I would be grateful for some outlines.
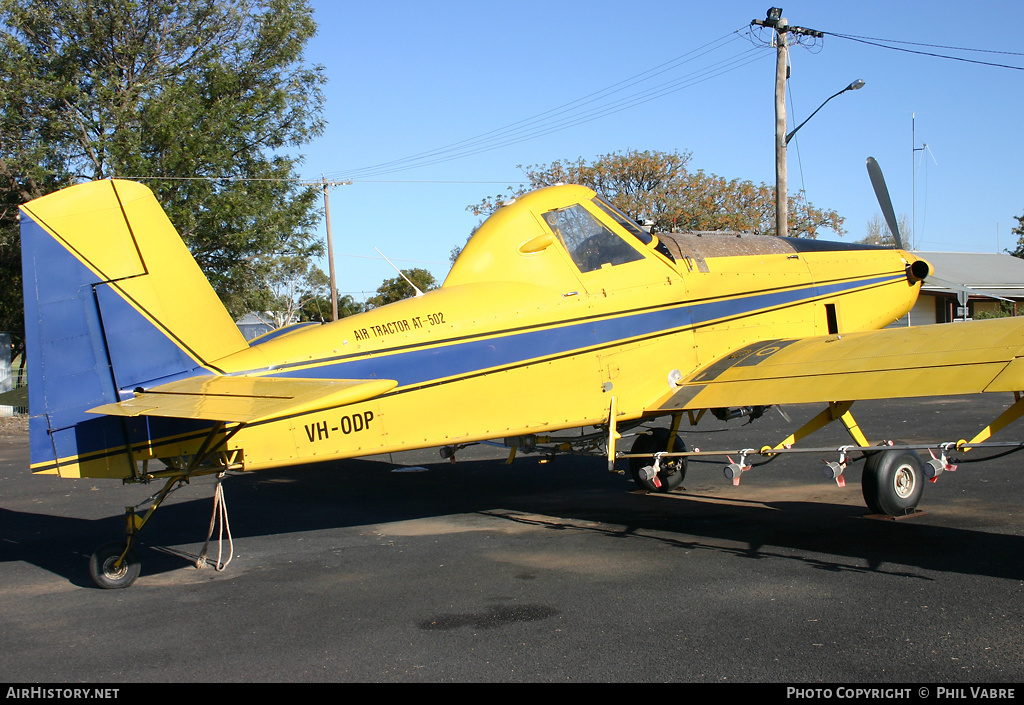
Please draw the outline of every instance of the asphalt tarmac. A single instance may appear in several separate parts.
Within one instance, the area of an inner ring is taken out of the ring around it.
[[[1010,684],[1024,682],[1024,534],[1022,453],[962,466],[926,487],[918,517],[897,521],[869,519],[860,492],[860,463],[851,463],[844,489],[823,478],[820,468],[838,455],[786,455],[746,473],[737,488],[724,478],[720,460],[691,463],[684,486],[669,494],[645,494],[596,458],[522,456],[510,467],[502,450],[480,445],[462,452],[453,466],[432,450],[235,476],[224,481],[231,539],[222,544],[227,569],[194,568],[210,526],[214,480],[202,477],[172,495],[140,536],[141,577],[128,590],[98,590],[87,573],[87,557],[102,544],[121,538],[124,506],[138,504],[159,488],[90,480],[64,480],[28,474],[27,436],[9,430],[0,440],[0,680],[8,683],[499,682],[622,682],[900,684]],[[965,439],[996,416],[1013,397],[983,396],[855,405],[854,412],[869,438],[914,441]],[[682,434],[688,445],[706,450],[776,444],[819,409],[794,406],[790,423],[773,410],[751,425],[706,421]],[[850,442],[837,423],[807,439],[815,446]],[[1024,440],[1020,421],[998,438]]]

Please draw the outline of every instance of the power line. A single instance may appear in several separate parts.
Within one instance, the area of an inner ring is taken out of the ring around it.
[[[748,50],[677,78],[607,102],[613,96],[707,55],[738,39],[739,29],[714,40],[671,60],[565,104],[467,139],[421,153],[353,170],[333,172],[351,178],[375,176],[439,163],[477,154],[550,134],[631,108],[729,72],[764,56],[764,52]]]
[[[692,54],[730,38],[732,32],[674,59],[565,104],[475,136],[439,148],[359,169],[347,173],[359,172],[365,170],[384,168],[402,164],[414,160],[432,157],[471,145],[474,145],[500,137],[510,129],[513,133],[545,119],[549,116],[562,114],[574,106],[592,102],[603,94],[614,93],[636,83],[646,79],[647,74],[659,75]]]
[[[354,182],[407,183],[475,183],[514,184],[523,182],[487,181],[379,180],[375,177],[442,163],[479,154],[558,132],[633,108],[715,78],[745,66],[768,55],[757,47],[720,59],[681,76],[622,95],[627,91],[716,52],[739,39],[745,27],[719,37],[677,57],[579,98],[541,113],[448,145],[405,157],[347,171],[334,171],[332,175],[344,175],[344,181],[332,181],[331,185]],[[268,179],[237,177],[136,177],[140,180],[211,180],[288,182],[311,186],[322,186],[322,180],[294,179]]]
[[[836,37],[896,51],[952,60],[981,65],[1018,70],[1024,70],[1024,67],[995,63],[960,57],[910,49],[902,47],[890,46],[881,42],[895,42],[899,40],[870,40],[866,38],[827,32],[823,33]],[[930,46],[965,51],[987,51],[991,53],[997,53],[1013,55],[1024,55],[1014,52],[999,52],[986,50],[951,47],[939,47],[941,45],[915,44],[919,46]],[[901,42],[899,43],[916,44],[911,42]]]
[[[853,35],[843,35],[825,32],[839,37],[860,40],[866,40],[899,44],[905,44],[915,46],[921,46],[962,51],[985,53],[999,54],[1019,56],[1024,56],[1024,52],[1014,52],[1001,50],[983,49],[924,43],[901,40],[886,39],[871,37],[865,37]]]
[[[369,176],[387,174],[436,164],[478,154],[554,133],[638,106],[669,94],[692,86],[746,65],[765,56],[761,51],[748,51],[715,68],[624,98],[609,104],[599,106],[579,115],[565,117],[559,121],[539,126],[532,132],[514,131],[506,135],[497,136],[484,144],[441,155],[431,159],[408,159],[407,163],[368,172]],[[360,175],[352,172],[339,172],[358,180]]]

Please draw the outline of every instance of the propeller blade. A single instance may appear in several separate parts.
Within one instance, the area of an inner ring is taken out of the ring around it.
[[[970,295],[971,294],[997,299],[1003,301],[1011,302],[1012,300],[1000,296],[988,291],[975,289],[969,287],[963,284],[929,275],[925,280],[929,283],[936,284],[953,290],[965,292]]]
[[[866,164],[869,176],[878,201],[897,248],[904,249],[904,245],[899,230],[896,217],[882,172],[874,157],[868,157]]]

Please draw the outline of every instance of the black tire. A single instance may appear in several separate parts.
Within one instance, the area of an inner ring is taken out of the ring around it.
[[[919,503],[923,490],[924,477],[922,460],[916,451],[906,448],[894,447],[887,450],[870,453],[866,459],[862,477],[862,492],[866,503],[871,512],[892,516],[901,516],[912,513]]]
[[[642,469],[653,464],[653,458],[630,458],[630,470],[635,483],[643,489],[652,492],[668,492],[680,486],[685,478],[687,463],[684,457],[663,458],[657,476],[660,483],[660,487],[641,475]],[[630,452],[637,454],[651,454],[667,450],[670,431],[666,428],[657,428],[648,433],[637,437]],[[686,446],[677,434],[672,448],[673,452],[686,452]]]
[[[115,542],[104,545],[91,555],[89,562],[89,569],[90,575],[97,586],[106,589],[115,589],[126,588],[132,585],[140,574],[141,565],[133,551],[129,550],[121,564],[120,569],[116,569],[115,564],[127,545],[123,542]]]

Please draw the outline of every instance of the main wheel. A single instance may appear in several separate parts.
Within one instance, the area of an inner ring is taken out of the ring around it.
[[[862,477],[862,491],[866,504],[873,512],[893,516],[905,515],[913,512],[920,500],[923,490],[923,463],[918,453],[911,449],[895,447],[890,449],[872,453],[867,457]]]
[[[125,542],[115,542],[104,545],[91,555],[89,562],[89,573],[97,586],[106,589],[126,588],[133,584],[140,574],[141,565],[133,551],[129,550],[121,564],[117,566],[118,561],[126,546]]]
[[[657,476],[661,486],[656,486],[654,482],[644,477],[640,472],[645,468],[653,465],[653,458],[630,458],[630,468],[632,476],[637,485],[648,491],[655,492],[669,492],[682,484],[686,473],[686,458],[682,457],[662,458]],[[651,454],[667,450],[670,431],[665,428],[656,428],[649,433],[636,437],[630,453],[639,454]],[[677,434],[672,448],[673,452],[685,452],[686,446]]]

